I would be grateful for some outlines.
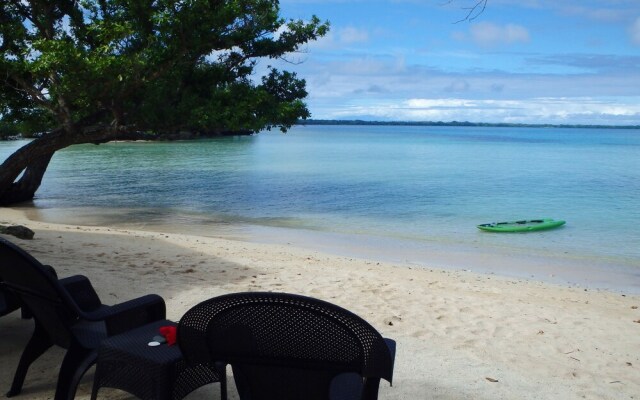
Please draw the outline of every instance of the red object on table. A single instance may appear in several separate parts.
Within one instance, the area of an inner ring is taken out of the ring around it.
[[[177,330],[175,326],[163,326],[159,328],[159,330],[161,335],[164,336],[167,342],[168,343],[166,344],[170,346],[176,343],[177,335]]]

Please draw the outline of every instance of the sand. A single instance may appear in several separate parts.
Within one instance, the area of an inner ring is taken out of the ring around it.
[[[464,272],[433,269],[338,256],[292,246],[253,243],[181,234],[53,224],[28,220],[23,212],[11,209],[0,209],[0,224],[23,224],[37,232],[31,241],[2,235],[30,252],[43,263],[54,266],[61,277],[82,273],[91,279],[104,303],[111,304],[149,293],[157,293],[166,299],[169,318],[177,321],[190,307],[210,297],[238,291],[276,291],[302,294],[329,301],[349,309],[367,320],[386,337],[394,338],[398,344],[393,386],[382,381],[379,399],[640,399],[640,296]],[[32,330],[32,322],[20,319],[16,312],[0,319],[0,390],[7,391],[20,353]],[[52,349],[32,365],[20,399],[48,399],[53,397],[58,366],[64,356],[61,349]],[[219,399],[218,385],[210,385],[191,394],[187,399]],[[76,399],[89,399],[93,372],[91,368],[79,389]],[[132,398],[118,390],[102,389],[99,398]],[[232,390],[230,398],[238,398]]]

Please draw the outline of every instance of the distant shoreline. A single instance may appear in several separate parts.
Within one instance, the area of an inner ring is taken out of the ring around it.
[[[376,121],[354,120],[334,120],[310,119],[308,120],[298,121],[296,125],[327,125],[380,126],[430,126],[473,127],[520,128],[572,128],[595,129],[640,129],[640,125],[592,125],[570,124],[535,124],[513,123],[485,123],[479,122],[457,121],[444,122],[440,121]]]
[[[297,121],[293,126],[426,126],[449,127],[482,127],[505,128],[553,128],[566,129],[570,128],[589,129],[629,129],[640,130],[640,125],[591,125],[569,124],[534,124],[512,123],[490,123],[459,121],[444,122],[440,121],[376,121],[354,120],[335,120],[310,119]],[[210,133],[182,132],[174,134],[166,134],[155,136],[150,135],[144,132],[132,132],[124,134],[110,142],[126,142],[139,141],[146,142],[163,141],[192,140],[236,136],[246,136],[260,133],[249,130],[242,130],[238,131],[227,131]],[[34,138],[20,135],[0,136],[0,141],[20,140]]]

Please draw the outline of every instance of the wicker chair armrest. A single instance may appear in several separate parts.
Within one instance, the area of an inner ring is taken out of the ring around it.
[[[55,277],[58,278],[58,276],[56,270],[50,265],[45,265],[47,264],[43,265],[43,268],[50,273]]]
[[[362,400],[373,400],[378,399],[379,386],[381,377],[368,377],[365,378],[361,396]],[[391,358],[391,363],[388,380],[391,385],[392,382],[393,370],[395,362],[396,348],[396,344],[395,340],[387,338],[383,338],[386,345],[387,345]]]
[[[93,312],[83,314],[81,317],[88,320],[97,321],[105,320],[105,322],[108,336],[112,336],[141,326],[151,322],[165,319],[166,315],[166,306],[163,298],[158,295],[150,294],[115,305],[111,306],[104,306]]]
[[[81,311],[86,312],[94,311],[102,305],[100,299],[90,281],[88,278],[82,275],[75,275],[70,277],[64,278],[59,280],[60,284],[64,287]]]
[[[386,343],[390,353],[391,359],[390,378],[392,378],[395,364],[396,350],[396,341],[392,339],[388,338],[383,338],[385,342]],[[388,379],[388,380],[390,384],[392,383],[392,379]]]

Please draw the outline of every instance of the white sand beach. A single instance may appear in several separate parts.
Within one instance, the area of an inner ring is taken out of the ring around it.
[[[27,226],[36,232],[34,240],[22,240],[3,235],[29,252],[42,262],[54,266],[61,277],[82,273],[90,278],[104,302],[112,304],[149,293],[157,293],[166,299],[169,318],[176,321],[192,306],[210,297],[237,291],[281,291],[313,296],[347,308],[367,320],[385,336],[394,338],[398,344],[393,387],[381,382],[380,399],[436,399],[443,400],[476,399],[639,399],[640,392],[640,296],[469,273],[425,268],[331,255],[292,246],[253,243],[181,234],[53,224],[29,220],[22,211],[3,208],[0,212],[0,225],[19,224]],[[16,312],[0,319],[0,390],[7,391],[20,353],[32,330],[32,321],[20,319]],[[48,399],[53,397],[57,371],[63,352],[54,348],[31,366],[22,394],[17,399]],[[187,399],[219,399],[217,384],[193,392]],[[92,368],[83,381],[76,398],[89,399]],[[132,397],[115,390],[102,389],[99,399]]]

